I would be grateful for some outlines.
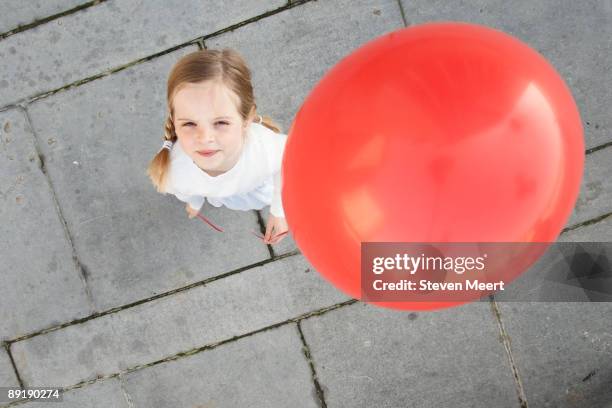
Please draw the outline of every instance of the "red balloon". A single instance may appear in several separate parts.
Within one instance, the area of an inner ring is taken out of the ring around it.
[[[290,129],[282,164],[283,180],[282,200],[288,225],[300,250],[318,272],[339,289],[355,299],[360,297],[360,242],[554,242],[570,216],[578,194],[583,171],[584,153],[583,131],[578,109],[563,79],[540,54],[512,36],[484,26],[451,22],[424,24],[392,32],[363,45],[332,68],[308,95]],[[379,306],[405,310],[433,309],[454,306],[465,302],[377,302]]]

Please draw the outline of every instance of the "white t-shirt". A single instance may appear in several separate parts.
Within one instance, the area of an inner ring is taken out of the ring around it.
[[[178,141],[173,145],[170,156],[170,165],[166,188],[167,192],[175,195],[178,199],[187,203],[195,210],[199,210],[207,197],[209,203],[217,207],[224,205],[230,209],[241,210],[261,209],[270,204],[270,214],[279,217],[284,217],[284,213],[281,199],[281,189],[282,185],[281,170],[283,154],[287,138],[285,134],[277,133],[258,123],[252,123],[249,127],[245,143],[238,162],[228,171],[215,177],[211,176],[198,167],[182,149]]]

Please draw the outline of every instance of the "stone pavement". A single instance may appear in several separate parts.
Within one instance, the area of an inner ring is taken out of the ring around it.
[[[331,66],[363,43],[404,26],[439,20],[460,20],[489,25],[519,37],[547,57],[567,81],[581,110],[586,138],[586,167],[580,197],[561,241],[609,241],[612,236],[612,97],[612,0],[519,0],[411,1],[405,0],[227,1],[81,0],[4,0],[0,14],[0,259],[0,386],[56,386],[65,388],[64,401],[54,407],[467,407],[612,407],[612,305],[608,303],[526,303],[485,301],[431,313],[409,313],[377,308],[348,298],[325,282],[303,257],[290,238],[270,248],[247,233],[267,219],[268,209],[243,213],[207,206],[203,211],[227,230],[222,235],[185,215],[183,205],[174,198],[156,193],[145,173],[146,164],[160,146],[165,108],[165,82],[171,65],[183,54],[202,48],[238,48],[251,66],[259,110],[275,119],[286,130],[308,92]],[[32,402],[14,404],[23,407],[39,406]]]

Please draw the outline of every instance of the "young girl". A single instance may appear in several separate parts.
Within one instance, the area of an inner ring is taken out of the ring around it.
[[[249,68],[237,52],[230,49],[197,51],[184,56],[175,64],[170,73],[167,86],[168,115],[165,124],[165,139],[162,147],[149,165],[148,174],[159,192],[173,194],[180,200],[186,202],[186,210],[190,218],[198,215],[206,197],[212,206],[241,210],[260,209],[270,204],[270,215],[267,221],[264,243],[275,244],[285,237],[288,230],[281,201],[281,168],[283,152],[287,138],[269,118],[257,115]]]

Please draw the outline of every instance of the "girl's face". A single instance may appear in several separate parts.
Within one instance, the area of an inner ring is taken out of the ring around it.
[[[216,176],[229,170],[237,163],[243,148],[247,122],[243,121],[237,110],[238,97],[224,85],[214,81],[206,81],[195,84],[191,83],[182,84],[173,99],[175,132],[181,147],[196,165],[211,176]]]

